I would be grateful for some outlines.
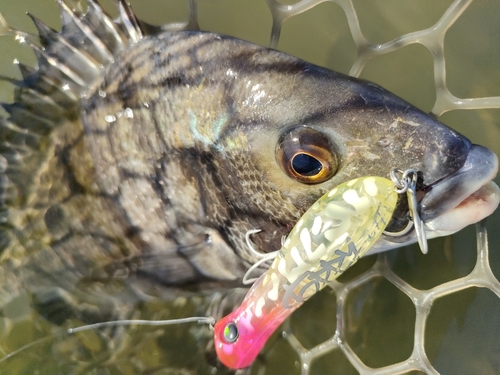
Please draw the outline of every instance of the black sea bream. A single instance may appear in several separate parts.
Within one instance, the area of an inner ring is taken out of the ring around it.
[[[429,238],[452,233],[493,213],[499,202],[499,190],[492,180],[497,173],[498,159],[489,149],[479,146],[376,84],[340,74],[274,50],[218,34],[195,31],[166,32],[138,21],[124,1],[119,2],[120,14],[116,21],[107,16],[95,1],[89,1],[87,14],[77,14],[61,1],[62,32],[55,32],[34,18],[41,38],[10,31],[33,46],[39,65],[35,69],[19,64],[24,79],[18,85],[15,102],[4,106],[10,117],[0,120],[1,211],[0,256],[0,309],[19,293],[26,293],[43,306],[54,302],[70,304],[77,312],[81,301],[97,306],[104,292],[80,293],[82,287],[105,288],[108,282],[120,280],[135,291],[135,298],[146,298],[150,291],[169,287],[199,289],[238,285],[246,270],[257,260],[244,241],[248,230],[261,229],[250,238],[260,252],[269,252],[280,248],[280,242],[306,210],[322,194],[345,181],[368,175],[388,177],[393,168],[418,170],[419,211]],[[413,231],[402,236],[382,236],[373,251],[392,249],[417,240]],[[409,221],[407,202],[402,199],[387,231],[399,232]]]

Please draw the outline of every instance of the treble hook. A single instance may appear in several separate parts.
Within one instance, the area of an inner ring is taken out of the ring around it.
[[[409,169],[405,171],[395,168],[390,172],[390,176],[395,185],[395,191],[400,194],[406,193],[407,194],[410,218],[414,225],[418,243],[423,254],[427,254],[428,250],[428,246],[423,221],[422,221],[418,212],[418,203],[416,195],[416,186],[418,178],[418,174],[416,170],[412,169]],[[398,235],[401,233],[407,233],[411,227],[407,227],[401,232],[388,234],[393,236]],[[397,173],[402,174],[402,178],[400,180],[397,176]]]

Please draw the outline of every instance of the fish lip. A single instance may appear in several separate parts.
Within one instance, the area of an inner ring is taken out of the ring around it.
[[[462,167],[453,174],[429,184],[425,188],[425,194],[421,200],[419,206],[419,214],[424,223],[430,222],[442,215],[452,210],[480,190],[484,186],[489,184],[497,174],[498,170],[498,158],[492,151],[482,146],[473,144]]]
[[[460,203],[456,207],[429,221],[424,224],[426,232],[431,233],[430,238],[452,234],[470,224],[478,222],[493,213],[500,203],[500,189],[497,184],[492,181],[483,186]]]

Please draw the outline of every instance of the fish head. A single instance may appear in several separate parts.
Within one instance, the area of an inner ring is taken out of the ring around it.
[[[138,226],[141,239],[157,254],[169,246],[163,239],[173,236],[178,244],[188,245],[207,234],[212,239],[193,252],[183,253],[201,274],[218,279],[227,270],[231,270],[226,278],[235,280],[258,259],[248,246],[244,235],[254,228],[262,231],[251,238],[260,252],[268,252],[279,249],[281,239],[286,236],[309,207],[326,192],[347,181],[364,176],[390,177],[390,171],[414,169],[420,174],[417,183],[418,210],[429,238],[454,232],[491,214],[498,205],[500,193],[491,180],[497,174],[498,162],[495,154],[483,147],[471,143],[468,139],[402,99],[373,83],[344,75],[306,62],[281,52],[218,34],[194,32],[163,33],[141,41],[125,50],[105,72],[100,86],[80,101],[83,124],[97,173],[98,184],[109,193],[117,194],[125,207],[137,195],[118,171],[126,169],[128,175],[145,174],[155,177],[148,183],[149,196],[157,197],[173,215],[164,215],[155,227],[148,220]],[[383,235],[371,250],[376,251],[391,249],[416,241],[415,230],[392,236]],[[398,233],[407,226],[410,219],[407,200],[401,198],[386,231]],[[112,157],[103,157],[103,143],[108,145]],[[143,216],[127,210],[127,215],[135,218]],[[155,184],[155,178],[161,180],[161,190]],[[165,236],[160,227],[170,228]]]
[[[65,212],[78,223],[64,228],[65,233],[80,233],[81,228],[89,228],[89,238],[128,239],[122,256],[102,261],[100,247],[88,245],[96,254],[77,251],[81,245],[65,241],[66,251],[78,257],[84,253],[98,274],[111,275],[133,256],[142,271],[168,284],[188,283],[200,279],[237,281],[259,258],[249,248],[245,236],[252,228],[263,231],[251,238],[261,253],[280,249],[280,241],[318,198],[341,183],[363,176],[389,177],[393,168],[418,170],[417,194],[419,214],[430,237],[451,233],[490,214],[498,206],[499,190],[491,181],[497,171],[497,156],[377,85],[319,67],[281,52],[217,34],[200,32],[161,32],[143,36],[138,28],[110,50],[98,44],[68,49],[64,41],[90,40],[85,31],[65,26],[58,36],[36,21],[46,47],[37,71],[22,70],[27,91],[21,90],[16,103],[4,107],[10,114],[8,121],[23,129],[40,124],[47,134],[39,140],[61,148],[54,154],[45,146],[29,160],[52,160],[47,175],[59,176],[58,165],[68,165],[72,178],[63,184],[51,184],[61,189],[60,196],[65,196],[65,187],[77,187],[77,196],[88,191],[87,217],[82,216],[78,201],[65,199],[61,210],[38,205],[42,222],[45,212]],[[0,177],[9,183],[9,195],[0,192],[1,206],[33,201],[31,190],[37,189],[38,164],[20,169],[2,166],[18,163],[17,151],[9,147],[2,153]],[[392,248],[416,241],[415,232],[397,236],[383,236],[372,249],[376,251]],[[408,205],[401,198],[387,231],[398,232],[409,223]],[[50,106],[31,107],[31,90],[35,90]],[[110,36],[121,34],[121,27],[107,21]],[[61,64],[52,65],[44,56],[57,56]],[[101,13],[96,9],[81,19]],[[18,131],[10,130],[9,136],[18,137]]]
[[[261,180],[263,185],[274,186],[297,207],[298,212],[302,213],[324,193],[342,183],[359,177],[372,175],[390,178],[390,172],[394,169],[418,171],[417,191],[418,213],[423,221],[427,239],[453,233],[490,215],[499,204],[499,188],[492,180],[498,171],[498,157],[487,148],[474,144],[468,139],[439,121],[374,83],[350,77],[296,60],[292,61],[282,62],[280,71],[270,73],[264,78],[251,77],[250,81],[260,83],[257,90],[241,90],[243,97],[241,114],[246,117],[240,122],[255,124],[252,128],[245,128],[255,168],[262,171]],[[415,242],[416,232],[412,229],[409,233],[382,236],[370,252],[387,250]],[[400,233],[408,224],[410,217],[406,195],[401,195],[393,217],[387,228],[387,232]],[[287,63],[295,68],[284,69]]]

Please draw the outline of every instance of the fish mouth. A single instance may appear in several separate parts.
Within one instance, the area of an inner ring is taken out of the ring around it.
[[[468,225],[478,222],[493,213],[499,204],[500,189],[496,183],[490,181],[471,194],[463,200],[455,207],[432,220],[425,222],[424,226],[425,230],[435,234],[428,238],[452,234]]]
[[[493,152],[482,146],[472,144],[463,165],[453,173],[431,183],[424,183],[421,179],[417,185],[418,212],[423,223],[427,238],[433,238],[452,234],[471,224],[478,222],[493,213],[500,203],[500,189],[493,180],[498,171],[498,158]],[[379,243],[372,249],[371,253],[381,251],[416,242],[416,231],[412,230],[398,237],[384,235]],[[402,195],[399,200],[392,219],[387,228],[387,232],[396,232],[406,226],[409,220],[408,203],[406,195]],[[425,179],[425,170],[421,176]]]
[[[493,152],[483,146],[472,145],[463,166],[453,174],[424,188],[425,194],[419,204],[419,214],[424,223],[426,232],[435,233],[432,237],[453,233],[468,225],[478,222],[491,214],[498,207],[500,200],[500,188],[492,181],[498,171],[498,158]]]

